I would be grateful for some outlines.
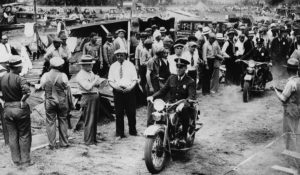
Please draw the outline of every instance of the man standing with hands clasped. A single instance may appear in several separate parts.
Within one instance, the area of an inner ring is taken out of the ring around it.
[[[299,123],[300,115],[300,79],[298,76],[299,62],[298,60],[294,58],[290,58],[287,62],[287,71],[289,75],[289,78],[287,83],[285,86],[284,90],[280,93],[275,87],[274,89],[278,98],[283,104],[284,110],[283,127],[283,131],[286,135],[285,134],[286,149],[294,151],[300,151],[298,150],[297,149],[297,133]]]
[[[123,49],[115,50],[115,54],[117,61],[111,65],[109,72],[108,79],[110,85],[113,89],[115,107],[116,115],[116,135],[118,140],[125,137],[124,130],[124,111],[127,116],[129,127],[129,134],[137,137],[136,122],[136,98],[134,88],[137,83],[137,73],[134,65],[130,61],[126,60],[127,56],[127,51]]]

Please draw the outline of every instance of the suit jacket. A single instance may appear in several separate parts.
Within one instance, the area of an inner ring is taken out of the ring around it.
[[[281,38],[280,42],[277,36],[276,38],[274,38],[271,44],[270,53],[271,51],[272,57],[281,58],[285,58],[288,54],[289,56],[289,47],[290,47],[289,43],[287,39]]]
[[[161,89],[153,95],[153,98],[161,98],[165,96],[169,93],[169,102],[173,103],[179,100],[184,99],[188,99],[195,100],[196,98],[196,86],[193,79],[187,75],[184,76],[182,80],[179,80],[177,75],[171,75],[168,79],[166,83],[162,89]]]
[[[245,41],[244,46],[245,49],[244,54],[245,55],[251,51],[254,47],[255,43],[253,41],[248,39],[249,40]]]

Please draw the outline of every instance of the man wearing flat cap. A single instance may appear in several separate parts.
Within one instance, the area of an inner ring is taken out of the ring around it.
[[[177,69],[175,59],[178,58],[182,58],[183,49],[185,44],[185,41],[180,39],[178,39],[177,41],[176,39],[174,46],[173,45],[175,54],[169,56],[168,58],[170,73],[176,75],[177,73]]]
[[[61,71],[64,64],[64,60],[60,57],[53,57],[50,61],[50,71],[44,74],[41,78],[41,86],[45,91],[45,99],[46,121],[46,129],[49,141],[49,149],[52,150],[58,146],[56,142],[56,119],[58,120],[59,140],[60,147],[68,147],[69,145],[67,133],[68,126],[67,119],[68,112],[69,110],[67,104],[67,95],[66,91],[68,86],[68,78],[66,74]]]
[[[150,96],[146,99],[149,101],[153,101],[154,99],[167,97],[165,95],[169,94],[167,102],[173,103],[183,99],[192,100],[196,100],[196,86],[194,81],[191,77],[186,74],[187,66],[187,65],[191,63],[185,59],[181,58],[180,58],[175,59],[175,60],[177,68],[177,75],[171,75],[162,89],[161,89],[152,96]],[[175,109],[178,113],[183,126],[181,135],[184,142],[186,142],[188,126],[189,126],[189,117],[194,114],[193,113],[194,108],[193,107],[190,103],[187,102],[183,104],[185,105],[180,105]]]
[[[274,89],[279,100],[282,102],[284,110],[283,121],[283,131],[286,135],[285,136],[285,145],[286,149],[294,151],[299,151],[299,146],[297,146],[298,140],[297,141],[298,128],[300,117],[300,79],[298,76],[299,65],[299,61],[298,60],[294,58],[290,58],[287,62],[287,72],[289,76],[289,79],[282,92],[279,92],[276,87],[273,86],[273,90]]]
[[[117,36],[119,36],[114,40],[113,44],[114,42],[114,47],[115,51],[121,49],[125,49],[125,50],[129,49],[126,47],[128,46],[127,41],[125,37],[125,35],[126,31],[124,29],[120,29],[116,31]]]
[[[0,89],[3,94],[2,98],[5,103],[4,108],[4,115],[5,125],[7,126],[9,138],[9,143],[11,154],[12,160],[15,165],[20,166],[18,165],[28,166],[32,165],[31,162],[30,153],[32,137],[31,132],[30,109],[28,103],[27,105],[26,100],[30,95],[30,89],[26,80],[18,75],[22,69],[22,61],[20,56],[14,55],[9,58],[9,62],[8,66],[10,70],[8,74],[7,72],[1,79],[0,84]]]
[[[126,60],[127,56],[127,51],[124,49],[120,49],[115,51],[115,55],[117,59],[117,61],[111,65],[108,76],[108,80],[110,85],[113,89],[114,98],[116,115],[116,133],[117,139],[125,138],[124,127],[124,114],[126,114],[128,119],[129,130],[129,134],[135,136],[138,134],[136,128],[136,102],[135,87],[137,83],[137,73],[134,65],[130,61]]]

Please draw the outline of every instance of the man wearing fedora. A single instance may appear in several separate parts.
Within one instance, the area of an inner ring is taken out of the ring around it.
[[[119,49],[123,49],[127,50],[128,48],[128,46],[127,41],[125,37],[126,31],[123,29],[118,29],[116,32],[116,33],[118,37],[114,40],[113,44],[114,42],[114,49],[115,51]]]
[[[69,110],[67,104],[67,95],[66,91],[68,86],[68,78],[66,74],[61,71],[64,64],[64,60],[60,57],[53,57],[50,61],[50,71],[44,74],[41,79],[41,86],[45,91],[45,99],[46,121],[46,129],[49,141],[49,149],[53,150],[53,149],[57,147],[56,138],[56,119],[58,120],[59,140],[60,147],[68,147],[69,145],[67,133],[68,125],[67,118]]]
[[[164,87],[157,92],[151,96],[150,96],[146,99],[153,102],[154,99],[167,97],[165,95],[169,94],[167,101],[171,103],[173,103],[183,99],[192,100],[196,100],[196,85],[194,81],[191,77],[186,74],[187,69],[187,65],[191,63],[187,60],[183,58],[177,58],[175,60],[177,68],[177,75],[171,75],[168,79]],[[175,110],[179,113],[179,117],[181,121],[183,126],[182,131],[182,137],[184,143],[186,141],[189,123],[189,116],[190,118],[193,113],[194,108],[192,107],[190,103],[186,102],[185,101],[184,105],[178,105],[177,109]]]
[[[115,55],[117,59],[117,61],[111,65],[109,72],[108,79],[110,85],[113,89],[115,107],[116,115],[116,133],[117,139],[125,138],[124,127],[124,114],[126,114],[128,119],[129,130],[129,134],[135,136],[137,135],[136,124],[136,102],[135,87],[137,83],[137,73],[134,65],[130,61],[126,60],[127,56],[127,51],[124,49],[120,49],[115,51]]]
[[[285,134],[285,139],[286,149],[294,151],[300,151],[298,146],[297,148],[297,140],[298,128],[300,116],[300,79],[298,76],[299,65],[299,61],[298,60],[294,58],[290,58],[287,62],[287,71],[289,75],[289,78],[287,83],[285,86],[284,91],[280,92],[273,86],[277,96],[280,101],[282,102],[284,110],[283,119],[283,131],[286,135]]]
[[[83,110],[82,119],[83,121],[84,119],[84,141],[86,145],[96,145],[97,143],[97,119],[100,115],[100,105],[99,96],[98,91],[99,93],[99,87],[104,81],[105,80],[99,77],[99,76],[94,74],[92,71],[93,66],[95,62],[93,57],[89,55],[84,55],[81,57],[81,61],[77,64],[81,65],[81,69],[76,76],[76,80],[79,84],[79,88],[82,94],[81,101],[81,106]],[[103,137],[101,137],[100,140],[103,140]]]
[[[30,110],[29,106],[26,102],[26,100],[30,95],[30,89],[25,78],[18,76],[22,69],[22,61],[20,56],[14,55],[9,58],[9,66],[10,71],[4,75],[1,79],[0,83],[0,87],[3,94],[2,98],[5,102],[4,107],[4,115],[5,125],[7,126],[9,138],[9,144],[11,152],[12,161],[18,166],[21,165],[28,166],[32,165],[30,157],[30,153],[32,137],[31,132]]]

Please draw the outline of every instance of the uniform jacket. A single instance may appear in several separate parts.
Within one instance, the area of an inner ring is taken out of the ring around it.
[[[288,54],[289,56],[289,45],[290,47],[288,40],[284,38],[282,38],[281,37],[280,42],[278,37],[277,37],[272,41],[270,51],[272,55],[273,56],[281,58],[286,57]]]
[[[153,98],[161,98],[165,96],[169,93],[169,102],[173,103],[179,100],[184,99],[190,99],[195,100],[196,98],[196,89],[195,84],[193,79],[187,75],[185,75],[180,81],[177,75],[171,75],[168,79],[166,83],[162,89],[161,89],[153,95]]]

